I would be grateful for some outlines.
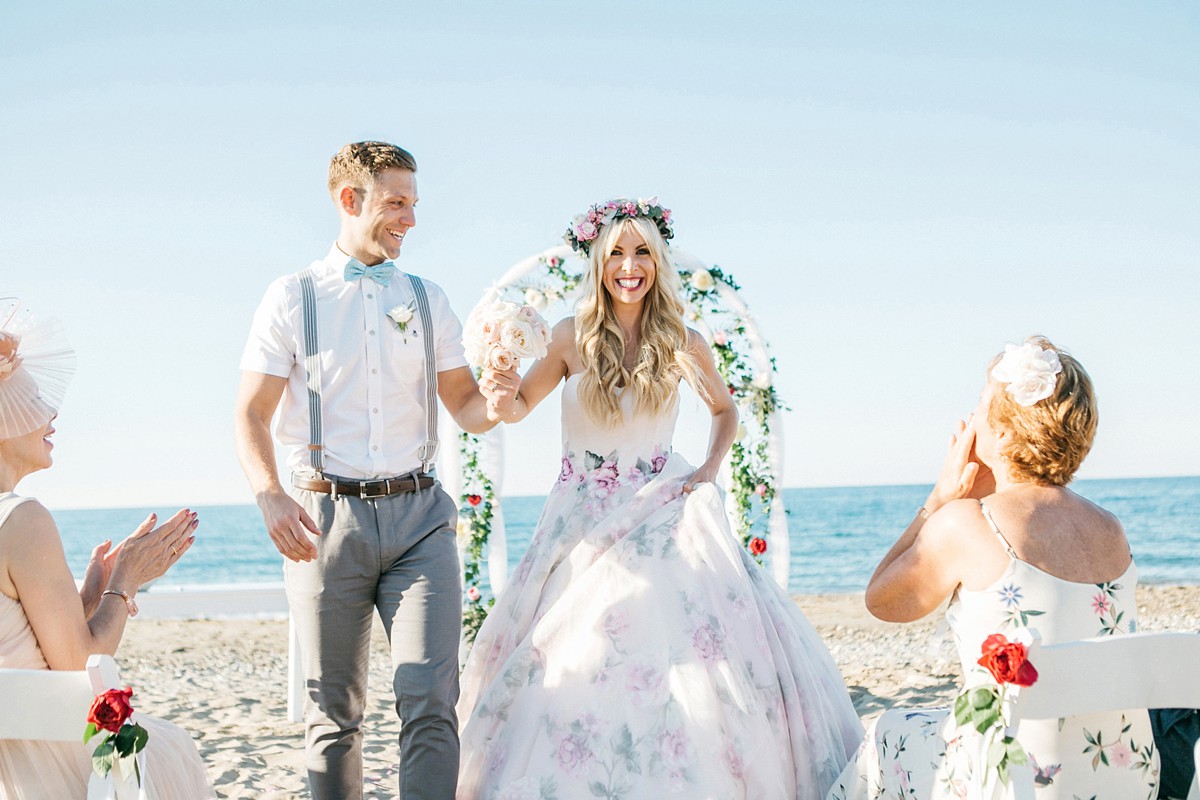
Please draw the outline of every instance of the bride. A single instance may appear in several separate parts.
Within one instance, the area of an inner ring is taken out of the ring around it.
[[[462,677],[460,798],[657,798],[674,793],[690,798],[820,798],[827,792],[863,734],[837,668],[818,636],[789,598],[734,540],[713,480],[737,429],[737,412],[703,337],[685,326],[679,279],[669,257],[670,213],[656,202],[619,200],[595,206],[569,229],[566,239],[590,262],[576,316],[556,324],[548,353],[518,381],[514,373],[486,372],[483,378],[512,422],[519,421],[562,381],[563,464],[526,554],[479,633]],[[681,379],[692,385],[713,414],[707,458],[696,470],[671,450]]]

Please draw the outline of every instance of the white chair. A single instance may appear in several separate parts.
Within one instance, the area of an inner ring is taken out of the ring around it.
[[[1165,632],[1111,636],[1053,645],[1042,645],[1036,640],[1029,650],[1028,659],[1038,670],[1038,679],[1034,684],[1017,692],[1008,707],[1009,733],[1019,741],[1021,721],[1055,719],[1084,714],[1131,709],[1177,708],[1200,708],[1200,634]],[[1035,799],[1032,768],[1025,765],[1010,767],[1011,779],[1005,797],[1015,800]],[[1187,800],[1200,800],[1200,748],[1199,744],[1193,756],[1198,769]]]
[[[0,669],[0,697],[4,698],[4,713],[0,714],[0,739],[36,740],[81,743],[91,703],[96,695],[111,688],[121,688],[118,666],[109,655],[91,655],[84,671],[68,671]],[[137,800],[142,795],[133,776],[118,781],[115,771],[103,779],[93,773],[88,786],[88,800]],[[144,754],[138,754],[138,763],[144,779],[145,773]]]

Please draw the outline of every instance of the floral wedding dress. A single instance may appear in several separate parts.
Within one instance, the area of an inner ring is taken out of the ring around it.
[[[670,448],[678,406],[659,416],[632,413],[628,393],[624,398],[625,424],[610,430],[594,424],[578,404],[576,375],[562,388],[564,453],[560,477],[551,492],[528,550],[476,639],[461,681],[462,759],[458,797],[544,800],[582,798],[820,798],[830,788],[863,734],[840,675],[825,646],[794,604],[733,539],[718,491],[708,483],[685,495],[681,486],[694,470]]]

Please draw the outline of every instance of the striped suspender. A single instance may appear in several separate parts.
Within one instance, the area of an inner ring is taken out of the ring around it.
[[[433,339],[434,331],[429,303],[422,281],[416,276],[409,274],[423,331],[425,359],[427,437],[419,452],[423,472],[429,473],[435,461],[438,449],[437,392],[437,373]]]
[[[310,424],[310,465],[319,474],[323,473],[323,436],[321,420],[321,375],[317,326],[316,303],[312,268],[299,273],[301,293]],[[424,334],[427,436],[417,455],[422,460],[422,472],[429,473],[435,461],[438,449],[437,426],[437,376],[434,350],[432,317],[427,296],[421,279],[409,274]]]
[[[317,323],[315,292],[312,269],[310,268],[298,273],[301,291],[304,334],[305,366],[307,375],[308,400],[310,423],[310,464],[319,475],[323,473],[323,437],[321,417],[321,375]]]

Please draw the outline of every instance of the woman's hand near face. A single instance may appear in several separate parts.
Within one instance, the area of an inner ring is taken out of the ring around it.
[[[194,541],[194,533],[198,525],[198,515],[194,512],[184,509],[179,511],[159,527],[153,527],[158,518],[153,513],[127,538],[115,550],[115,560],[109,581],[112,588],[133,593],[140,586],[161,576],[182,557]]]
[[[940,474],[924,505],[925,510],[931,514],[953,500],[976,496],[973,492],[978,480],[981,488],[986,488],[985,484],[989,483],[994,486],[990,471],[972,457],[975,438],[975,428],[962,420],[957,423],[957,430],[950,438]],[[986,471],[986,479],[981,479],[981,468]],[[982,497],[991,492],[985,492]]]

